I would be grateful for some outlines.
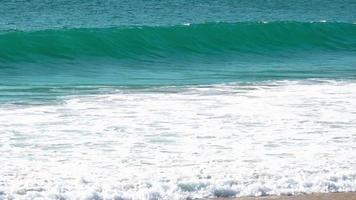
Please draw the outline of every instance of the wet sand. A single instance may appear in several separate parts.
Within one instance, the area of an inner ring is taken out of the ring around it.
[[[277,196],[257,197],[249,197],[231,198],[216,198],[212,200],[356,200],[356,192],[347,192],[345,193],[325,193],[311,194],[292,196]]]

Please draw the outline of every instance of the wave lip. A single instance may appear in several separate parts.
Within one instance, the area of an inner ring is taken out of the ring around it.
[[[222,55],[230,53],[236,55],[253,54],[272,55],[276,53],[289,54],[294,52],[311,51],[356,51],[356,25],[345,23],[313,22],[308,23],[304,22],[242,22],[240,23],[215,23],[180,25],[176,26],[138,27],[101,28],[44,30],[32,32],[12,31],[0,33],[0,58],[1,62],[35,61],[40,58],[63,59],[71,60],[86,57],[106,57],[118,59],[146,59],[179,58],[189,55]]]

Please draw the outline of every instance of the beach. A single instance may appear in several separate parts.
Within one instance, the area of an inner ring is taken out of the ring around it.
[[[352,192],[346,192],[344,193],[322,193],[310,194],[291,196],[277,196],[257,197],[250,197],[232,198],[217,198],[213,200],[355,200],[356,198],[356,193]]]

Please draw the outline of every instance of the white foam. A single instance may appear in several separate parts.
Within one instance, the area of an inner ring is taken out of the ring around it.
[[[355,191],[356,187],[356,91],[356,83],[349,81],[284,81],[255,85],[226,85],[191,87],[181,89],[171,88],[152,90],[121,90],[108,94],[67,97],[60,101],[49,105],[0,105],[0,178],[0,199],[29,199],[33,198],[46,199],[176,199],[209,197],[218,196],[222,197],[320,192]]]

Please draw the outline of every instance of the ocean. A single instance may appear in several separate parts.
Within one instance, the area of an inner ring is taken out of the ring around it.
[[[356,191],[356,2],[352,0],[330,1],[241,0],[237,1],[225,0],[131,0],[9,0],[0,3],[0,200],[14,199],[159,200],[202,199],[206,198],[281,195]]]

